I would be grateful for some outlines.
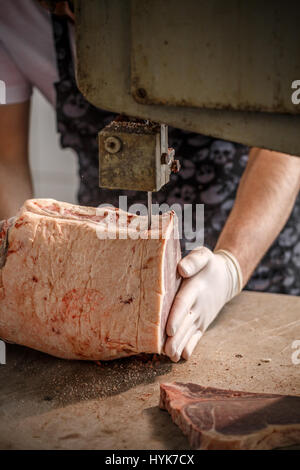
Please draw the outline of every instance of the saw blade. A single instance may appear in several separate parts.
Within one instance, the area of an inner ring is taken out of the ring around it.
[[[148,229],[152,228],[151,227],[152,221],[152,192],[147,192],[148,206]]]

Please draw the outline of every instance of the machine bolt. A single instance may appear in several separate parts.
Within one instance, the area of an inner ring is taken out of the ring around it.
[[[169,165],[171,161],[171,159],[168,153],[162,153],[161,158],[161,163],[164,164]]]
[[[122,146],[122,142],[119,138],[112,136],[111,137],[107,137],[104,142],[104,146],[106,151],[112,154],[118,153]]]
[[[174,159],[175,151],[173,148],[168,148],[168,152],[166,153],[167,152],[162,153],[161,158],[161,162],[162,164],[171,165]]]
[[[144,100],[147,96],[147,91],[143,88],[138,88],[136,91],[136,96],[140,99]]]

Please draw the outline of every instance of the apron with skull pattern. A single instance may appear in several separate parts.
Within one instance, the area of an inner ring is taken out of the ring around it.
[[[153,196],[154,202],[171,204],[204,204],[205,212],[204,241],[206,246],[213,249],[233,205],[240,179],[248,161],[248,147],[173,128],[169,128],[169,145],[173,147],[181,163],[180,173],[171,176],[171,181]],[[146,194],[138,191],[117,191],[98,188],[98,150],[97,135],[100,129],[107,125],[117,115],[99,109],[88,103],[76,86],[67,19],[51,15],[59,76],[59,81],[55,83],[56,95],[57,126],[62,147],[72,148],[78,156],[80,182],[78,194],[78,202],[83,205],[97,206],[103,203],[108,203],[118,206],[120,195],[127,195],[129,206],[134,203],[146,203]],[[300,295],[300,198],[299,195],[287,224],[262,260],[249,281],[246,288],[251,290]],[[182,249],[185,254],[185,240],[182,240]]]

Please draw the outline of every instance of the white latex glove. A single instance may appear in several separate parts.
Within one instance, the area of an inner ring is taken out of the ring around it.
[[[191,355],[200,338],[225,304],[241,291],[243,284],[241,269],[237,260],[232,254],[224,250],[219,250],[214,253],[205,247],[199,247],[182,259],[178,265],[178,272],[184,279],[175,299],[169,315],[166,330],[168,336],[165,346],[165,353],[170,357],[172,361],[177,362],[182,357],[187,360]]]

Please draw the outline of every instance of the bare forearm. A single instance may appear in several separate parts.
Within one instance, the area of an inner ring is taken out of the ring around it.
[[[28,154],[28,139],[29,119],[30,101],[25,102],[0,106],[0,220],[13,216],[26,199],[32,197],[32,187]]]
[[[19,166],[11,165],[7,163],[2,163],[0,158],[0,220],[2,220],[14,216],[25,200],[32,197],[33,194],[31,177],[29,167],[26,165],[19,164]]]
[[[245,284],[261,258],[281,231],[289,216],[300,188],[300,158],[288,156],[280,153],[262,149],[253,148],[250,152],[248,165],[241,180],[234,206],[217,243],[216,249],[228,249],[238,260],[242,269],[244,284]]]

